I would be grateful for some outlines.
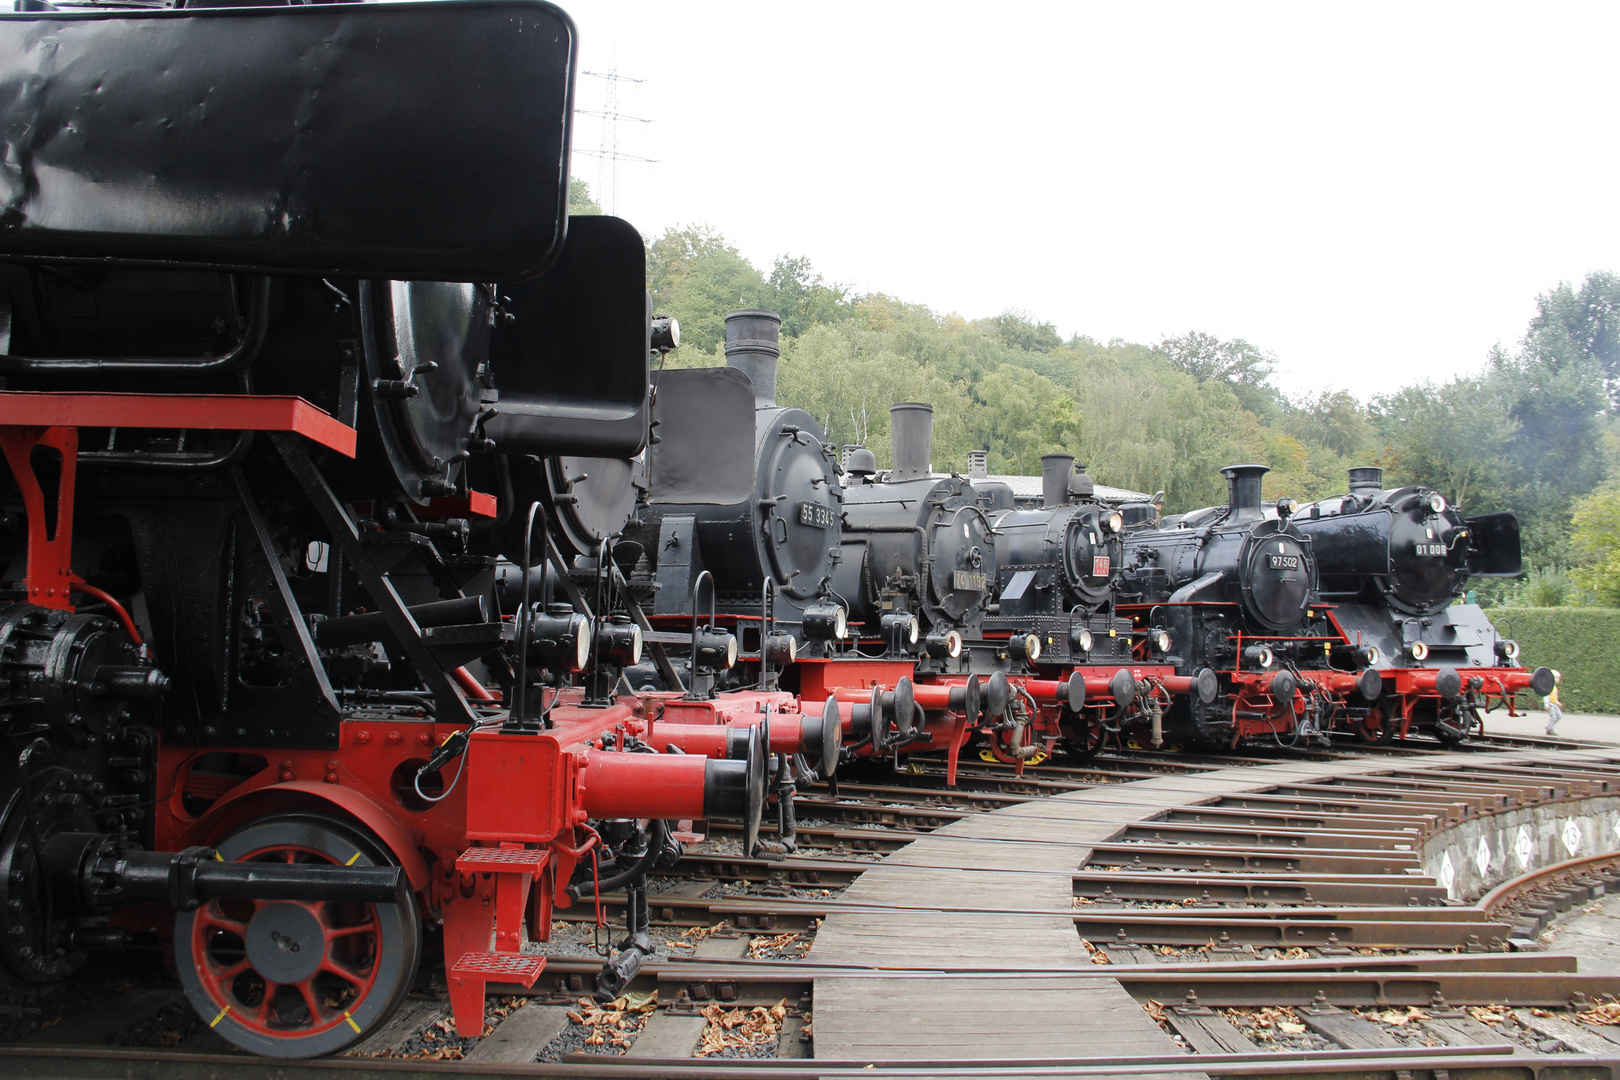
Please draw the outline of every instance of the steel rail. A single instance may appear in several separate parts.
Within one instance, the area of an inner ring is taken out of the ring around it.
[[[1603,866],[1620,865],[1620,852],[1609,852],[1566,861],[1540,868],[1502,883],[1483,895],[1472,907],[1485,914],[1492,914],[1499,908],[1522,893],[1554,879]]]

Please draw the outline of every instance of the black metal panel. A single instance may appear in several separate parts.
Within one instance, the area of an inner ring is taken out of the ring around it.
[[[490,355],[499,394],[498,413],[484,429],[503,452],[629,458],[646,444],[650,341],[650,315],[643,240],[635,228],[616,216],[575,217],[557,265],[540,279],[498,287],[511,318],[491,336]]]
[[[518,280],[540,273],[553,261],[564,239],[576,32],[565,13],[538,0],[462,0],[455,2],[0,15],[0,258],[74,261],[457,281]]]
[[[731,506],[751,498],[755,471],[755,390],[745,373],[733,368],[703,368],[665,371],[656,378],[657,396],[654,413],[659,439],[651,448],[651,502],[658,504]]]
[[[1515,514],[1504,512],[1466,518],[1471,534],[1471,549],[1468,568],[1471,575],[1485,577],[1517,577],[1522,571],[1520,526]]]

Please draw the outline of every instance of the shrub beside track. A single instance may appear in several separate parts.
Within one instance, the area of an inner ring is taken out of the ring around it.
[[[1519,641],[1522,661],[1531,666],[1544,665],[1562,672],[1561,701],[1566,709],[1579,712],[1620,713],[1620,666],[1615,665],[1615,657],[1620,654],[1620,609],[1561,607],[1553,608],[1494,608],[1486,612],[1501,634]]]

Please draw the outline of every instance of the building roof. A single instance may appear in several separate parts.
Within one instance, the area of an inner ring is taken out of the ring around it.
[[[1043,480],[1041,476],[1029,476],[1005,474],[991,474],[981,477],[969,477],[976,482],[980,481],[1005,484],[1011,488],[1015,499],[1021,501],[1040,500],[1043,494]],[[1152,498],[1150,494],[1094,483],[1094,498],[1099,501],[1111,503],[1134,502],[1144,502]],[[935,474],[942,477],[950,474]]]

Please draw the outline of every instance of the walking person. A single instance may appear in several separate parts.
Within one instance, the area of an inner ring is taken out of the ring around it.
[[[1549,719],[1546,731],[1548,735],[1554,734],[1556,726],[1562,717],[1562,710],[1559,695],[1559,684],[1561,680],[1561,673],[1554,669],[1553,674],[1555,684],[1545,700]]]

